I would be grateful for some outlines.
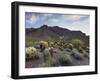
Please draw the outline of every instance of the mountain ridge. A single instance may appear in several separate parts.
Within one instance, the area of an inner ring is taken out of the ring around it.
[[[80,31],[74,31],[64,28],[62,28],[58,26],[54,26],[42,25],[41,27],[37,28],[25,28],[26,33],[25,31],[26,35],[27,36],[34,38],[32,39],[45,40],[53,39],[57,39],[61,36],[64,36],[65,39],[78,38],[84,40],[90,39],[89,38],[89,36],[88,36],[84,33]]]

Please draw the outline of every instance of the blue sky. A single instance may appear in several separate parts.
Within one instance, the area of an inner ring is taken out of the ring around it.
[[[46,24],[44,25],[53,26],[58,26],[72,30],[81,31],[84,33],[86,33],[88,36],[89,34],[90,27],[89,22],[89,18],[90,20],[89,15],[85,15],[71,14],[59,14],[45,13],[40,13],[26,12],[25,15],[25,27],[28,28],[33,28],[31,27],[36,28],[38,28],[43,25]]]

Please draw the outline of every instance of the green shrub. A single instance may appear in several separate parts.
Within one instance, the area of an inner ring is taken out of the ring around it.
[[[66,54],[64,54],[59,60],[59,61],[61,64],[61,65],[65,66],[72,65],[72,59],[70,55]]]
[[[53,58],[52,58],[51,62],[52,60],[52,66],[59,66],[59,64],[57,60]]]
[[[78,51],[81,53],[83,53],[83,48],[79,46]]]
[[[67,49],[68,48],[72,50],[74,46],[72,46],[74,45],[70,43],[67,45]]]
[[[61,36],[57,39],[59,40],[54,41],[53,46],[53,47],[58,48],[62,49],[61,50],[66,47],[67,44],[65,38],[64,40],[64,36]]]
[[[84,41],[83,41],[79,39],[72,39],[70,42],[74,47],[75,48],[79,49],[79,47],[83,47],[84,45]]]
[[[48,61],[49,62],[44,62],[41,64],[39,64],[39,67],[50,67],[51,65],[52,64]]]
[[[79,53],[77,49],[73,49],[72,51],[72,55],[75,59],[79,60],[83,60],[84,57],[83,54]]]
[[[89,54],[87,53],[86,52],[83,56],[87,58],[89,58]]]
[[[44,62],[38,66],[43,67],[55,66],[56,65],[56,61],[57,60],[53,59],[53,57],[50,51],[50,48],[45,48],[47,49],[43,49],[45,50],[41,53],[43,53],[43,56]]]
[[[32,46],[35,44],[31,41],[27,42],[26,41],[26,46],[29,46],[27,47]]]
[[[87,53],[84,49],[83,54],[83,56],[87,58],[89,58],[89,53]]]
[[[89,52],[89,47],[86,47],[85,51],[86,49],[86,52],[90,53]]]
[[[39,67],[47,67],[56,66],[56,61],[52,58],[48,60],[47,60],[41,64],[39,64]]]
[[[49,47],[54,47],[54,42],[49,42]]]

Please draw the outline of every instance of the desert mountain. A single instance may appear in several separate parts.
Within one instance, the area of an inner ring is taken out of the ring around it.
[[[34,39],[43,40],[53,39],[57,39],[61,36],[64,36],[65,39],[78,38],[84,40],[88,42],[87,40],[89,39],[89,36],[86,36],[86,34],[81,32],[82,31],[74,31],[64,28],[62,28],[58,26],[50,26],[44,25],[38,28],[27,28],[25,29],[26,33],[26,36],[31,37]]]

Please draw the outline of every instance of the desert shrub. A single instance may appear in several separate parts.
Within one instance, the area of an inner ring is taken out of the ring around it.
[[[33,46],[37,49],[40,49],[40,45],[38,44],[37,44]]]
[[[40,66],[48,67],[49,66],[55,66],[57,64],[55,59],[53,59],[53,57],[50,50],[51,50],[51,48],[47,48],[43,50],[45,51],[41,52],[43,53],[44,63],[43,62]]]
[[[59,48],[62,52],[64,49],[64,48],[60,46],[59,47]]]
[[[59,46],[58,42],[55,42],[53,46],[55,48],[59,48]]]
[[[84,43],[81,47],[85,50],[86,49],[88,45],[87,45]]]
[[[83,56],[87,58],[89,58],[89,53],[87,53],[84,49],[83,54]]]
[[[60,36],[59,38],[60,40],[64,40],[64,36]]]
[[[31,46],[37,47],[39,45],[39,41],[37,40],[29,40],[31,41],[26,41],[26,47],[33,47]]]
[[[67,49],[68,48],[72,50],[74,46],[72,46],[74,45],[70,43],[67,45]]]
[[[38,53],[36,48],[32,47],[28,47],[25,49],[26,55],[26,59],[38,59],[39,58]]]
[[[32,46],[34,45],[33,41],[28,41],[30,42],[26,42],[26,45],[27,47]]]
[[[60,57],[59,62],[62,63],[60,64],[64,66],[71,65],[72,65],[72,61],[71,56],[67,54],[63,54],[61,58]]]
[[[46,62],[41,63],[43,64],[39,64],[39,67],[50,67],[51,65],[52,64],[48,61]]]
[[[50,65],[47,65],[44,61],[43,63],[38,65],[38,67],[48,67]]]
[[[86,49],[86,52],[90,53],[89,52],[89,47],[86,47],[85,51]]]
[[[48,66],[54,66],[56,62],[53,58],[50,59],[45,62]]]
[[[89,58],[89,54],[88,53],[84,53],[83,57],[84,55],[84,57]]]
[[[52,66],[59,66],[59,63],[56,59],[52,58],[51,63],[52,61]]]
[[[54,47],[54,42],[49,42],[49,47]]]
[[[79,46],[78,51],[81,53],[83,53],[83,48]]]
[[[67,44],[67,40],[63,45],[63,48],[67,48],[68,42]]]
[[[70,42],[74,47],[75,48],[79,49],[79,47],[83,47],[84,45],[84,41],[83,41],[79,39],[74,39],[70,40]]]
[[[72,55],[75,59],[79,60],[83,60],[84,57],[83,54],[79,53],[77,49],[73,49],[72,51]]]
[[[84,59],[83,58],[83,55],[79,53],[76,53],[73,55],[75,59],[80,60]]]
[[[72,52],[72,50],[68,48],[66,48],[65,51],[68,52]]]
[[[39,64],[39,67],[46,67],[57,66],[57,63],[55,59],[51,58],[52,59],[47,60],[41,64]]]
[[[58,48],[62,50],[63,50],[64,47],[65,49],[66,42],[64,38],[64,36],[60,36],[57,41],[56,39],[53,43],[53,47]]]

